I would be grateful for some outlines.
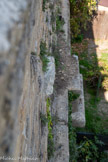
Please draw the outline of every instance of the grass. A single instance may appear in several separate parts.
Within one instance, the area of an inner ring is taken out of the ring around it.
[[[101,74],[100,73],[100,67],[98,66],[96,54],[94,53],[91,54],[91,59],[88,59],[88,54],[87,52],[83,52],[82,54],[81,52],[79,59],[80,69],[80,73],[83,74],[84,80],[89,87],[92,88],[96,87],[98,80]]]
[[[84,128],[77,128],[78,131],[92,132],[96,134],[101,133],[101,134],[105,134],[108,133],[107,129],[108,122],[106,118],[103,118],[102,114],[101,116],[98,110],[98,105],[101,99],[98,97],[99,89],[103,87],[103,81],[101,84],[101,79],[105,73],[107,76],[108,64],[107,66],[108,55],[104,53],[100,59],[99,58],[99,62],[98,62],[96,53],[92,53],[89,55],[87,51],[87,45],[88,45],[86,41],[84,41],[79,45],[74,43],[72,46],[73,52],[72,50],[72,54],[74,53],[79,56],[80,73],[83,75],[84,81],[85,99],[85,107],[86,123],[86,127]],[[104,85],[108,86],[108,82]],[[88,98],[86,97],[87,93],[89,97]],[[105,77],[104,78],[106,81]],[[75,47],[76,45],[76,49]],[[103,71],[104,73],[102,73]],[[107,78],[108,80],[108,77]]]
[[[99,66],[102,67],[100,71],[101,71],[101,73],[103,76],[102,87],[105,88],[103,89],[108,91],[108,52],[107,51],[103,53],[101,53],[101,57],[99,59]]]
[[[92,54],[88,55],[88,44],[87,40],[81,40],[83,41],[79,44],[80,43],[73,43],[72,46],[71,54],[75,54],[79,56],[80,70],[80,71],[83,75],[85,81],[89,84],[90,88],[96,87],[96,84],[98,84],[100,76],[102,77],[102,83],[100,87],[101,88],[105,89],[103,90],[108,90],[108,52],[107,48],[104,52],[101,53],[101,57],[97,58],[97,54],[95,53],[90,53]]]
[[[46,100],[47,104],[46,102],[47,108],[47,112],[48,126],[48,149],[47,147],[48,155],[48,159],[50,159],[54,154],[54,146],[53,137],[52,128],[53,124],[52,123],[52,119],[50,111],[50,98],[47,98],[47,102]]]
[[[95,98],[96,99],[95,95],[92,95],[91,93],[90,98],[89,100],[85,102],[85,109],[86,113],[85,111],[86,117],[86,124],[85,128],[77,128],[77,131],[92,132],[96,134],[103,134],[108,133],[108,131],[106,132],[105,124],[107,127],[107,121],[103,119],[103,117],[99,114],[98,109],[98,104],[96,104],[100,101],[99,100],[98,98],[96,103],[95,100],[96,102]]]
[[[49,61],[50,60],[46,57],[49,55],[48,50],[46,46],[46,43],[42,41],[41,40],[40,47],[40,56],[42,63],[42,68],[43,72],[46,72],[47,70],[48,65]]]
[[[78,148],[76,144],[76,134],[75,133],[76,131],[92,132],[96,134],[108,134],[108,129],[105,129],[108,128],[108,120],[105,115],[104,116],[100,115],[99,110],[98,110],[98,105],[101,99],[98,97],[98,95],[100,88],[105,90],[108,90],[108,54],[107,51],[102,53],[101,58],[97,59],[97,56],[96,53],[88,54],[88,44],[87,41],[85,41],[83,40],[83,36],[81,34],[78,35],[78,33],[80,33],[80,30],[81,30],[81,24],[83,24],[83,27],[85,23],[82,23],[84,21],[89,17],[87,17],[88,12],[85,14],[86,8],[84,8],[84,4],[82,8],[81,5],[78,5],[77,7],[81,7],[81,11],[83,9],[85,10],[83,12],[80,12],[80,13],[83,13],[84,14],[83,17],[81,18],[78,17],[79,16],[79,10],[76,9],[76,3],[79,4],[77,2],[75,3],[74,0],[70,0],[71,1],[72,5],[71,5],[71,19],[70,19],[71,28],[71,36],[72,38],[74,37],[74,39],[72,41],[72,50],[71,50],[71,53],[72,55],[75,54],[79,56],[80,72],[83,75],[83,78],[84,78],[84,89],[85,89],[85,114],[86,114],[86,127],[85,128],[77,128],[77,129],[75,129],[72,127],[72,119],[71,119],[72,105],[69,98],[69,124],[68,125],[69,126],[69,148],[70,148],[70,162],[85,161],[95,161],[99,157],[99,159],[97,161],[108,161],[108,154],[107,157],[103,155],[103,158],[102,155],[99,155],[100,153],[98,151],[95,144],[91,141],[87,139],[80,144],[79,150],[77,149]],[[75,13],[78,11],[78,16],[77,16],[77,14],[72,14],[74,12]],[[78,37],[75,38],[75,36],[77,32]],[[82,22],[81,23],[79,23],[81,19]],[[80,19],[78,20],[77,17]],[[73,7],[75,5],[75,7]],[[74,17],[73,15],[75,15]],[[84,18],[84,16],[86,17]],[[84,20],[82,20],[84,18]],[[85,5],[86,5],[86,2]],[[71,21],[74,20],[74,21]]]

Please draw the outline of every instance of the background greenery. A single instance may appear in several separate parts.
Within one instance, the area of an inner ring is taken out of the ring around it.
[[[94,12],[96,9],[96,0],[70,0],[70,17],[71,15],[70,19],[71,35],[72,40],[78,37],[79,34],[81,34],[81,29],[83,29],[81,28],[86,29],[87,23],[87,22],[92,20],[94,13]]]
[[[96,161],[103,162],[108,161],[108,154],[104,152],[100,153],[97,146],[97,142],[103,144],[97,139],[95,139],[95,141],[90,140],[86,138],[78,145],[76,142],[76,131],[92,132],[96,135],[97,134],[108,134],[108,120],[101,115],[98,111],[98,103],[100,102],[100,98],[97,96],[99,88],[103,88],[107,90],[108,75],[108,69],[107,62],[108,60],[106,59],[107,55],[105,54],[101,55],[104,56],[97,61],[97,57],[96,53],[92,53],[90,56],[88,53],[88,44],[86,40],[83,40],[83,36],[81,32],[82,30],[86,30],[88,22],[92,22],[93,18],[96,13],[97,6],[96,5],[96,1],[94,0],[70,0],[70,16],[71,36],[72,48],[71,53],[74,54],[78,55],[79,59],[80,69],[80,73],[83,75],[84,81],[85,96],[89,95],[87,96],[85,100],[86,127],[82,129],[83,128],[77,128],[77,129],[72,127],[72,121],[71,117],[72,109],[72,101],[76,99],[72,92],[69,93],[69,124],[68,122],[69,130],[69,142],[70,158],[70,162],[79,162],[77,161],[84,162],[92,162]],[[106,75],[106,79],[102,83],[103,75],[105,79]],[[100,64],[101,66],[98,65]]]

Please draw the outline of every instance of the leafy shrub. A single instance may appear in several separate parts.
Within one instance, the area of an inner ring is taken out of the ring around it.
[[[98,156],[99,156],[98,151],[98,149],[96,145],[93,141],[88,139],[85,137],[85,140],[81,142],[79,147],[78,148],[78,160],[82,159],[81,160],[81,162],[87,162],[91,160],[93,160],[91,161],[97,160]]]
[[[78,156],[77,160],[81,162],[90,162],[94,161],[92,162],[99,161],[103,161],[107,159],[108,161],[108,154],[107,154],[104,152],[100,152],[98,146],[101,146],[105,144],[95,136],[94,139],[91,140],[86,137],[84,137],[84,138],[77,147]]]
[[[71,35],[72,39],[77,38],[78,36],[81,32],[81,28],[86,29],[87,23],[89,21],[91,21],[94,13],[94,10],[96,10],[96,0],[80,0],[82,1],[78,0],[70,0],[70,9],[71,7],[70,13],[71,17],[70,19]]]

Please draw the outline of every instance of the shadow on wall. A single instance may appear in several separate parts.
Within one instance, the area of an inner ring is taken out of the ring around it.
[[[94,16],[93,22],[90,22],[88,25],[87,31],[84,34],[85,38],[88,39],[88,51],[89,57],[93,57],[92,54],[93,53],[94,53],[96,58],[95,63],[99,68],[101,80],[100,81],[102,83],[101,87],[98,87],[98,89],[105,91],[104,95],[106,100],[108,101],[108,92],[107,94],[108,88],[108,72],[107,74],[108,68],[107,64],[108,62],[108,30],[108,7],[107,10],[104,10],[104,8],[100,8],[103,6],[99,6],[99,9],[97,15]],[[98,80],[99,81],[99,77]]]

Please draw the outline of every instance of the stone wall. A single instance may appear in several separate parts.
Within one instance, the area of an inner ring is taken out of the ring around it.
[[[94,39],[98,40],[102,39],[100,40],[107,40],[108,38],[108,30],[107,25],[108,27],[108,20],[107,22],[108,18],[108,7],[104,7],[99,5],[98,7],[98,11],[96,17],[94,19],[92,25],[93,23],[93,27]]]
[[[36,0],[16,0],[18,1],[11,0],[9,1],[5,0],[0,2],[0,15],[1,19],[0,24],[0,84],[1,88],[0,95],[0,156],[9,156],[17,159],[13,161],[23,161],[20,157],[36,158],[38,162],[46,162],[48,159],[47,155],[48,135],[48,129],[47,124],[43,126],[40,114],[47,115],[46,100],[49,96],[51,100],[51,115],[57,117],[59,123],[54,123],[53,125],[54,143],[56,150],[53,157],[48,161],[69,162],[69,157],[68,124],[68,91],[72,90],[79,93],[80,97],[75,104],[76,112],[82,112],[74,118],[77,122],[76,126],[80,125],[82,120],[82,124],[81,126],[85,124],[84,109],[83,87],[82,78],[79,73],[78,57],[70,55],[70,33],[69,20],[70,16],[69,7],[69,1],[61,0],[57,1],[53,0],[48,1]],[[48,51],[48,59],[49,59],[47,71],[43,73],[42,66],[42,61],[40,58],[40,47],[41,41],[45,41]],[[60,66],[56,69],[56,77],[55,74],[55,61],[59,61]],[[83,115],[82,116],[79,121],[79,115]],[[30,158],[25,160],[29,162]],[[54,85],[54,92],[53,89],[53,83]],[[59,60],[57,59],[59,55]]]
[[[0,47],[0,66],[1,70],[0,75],[0,83],[1,87],[0,96],[0,130],[0,155],[5,156],[9,155],[13,157],[32,157],[39,158],[38,161],[46,161],[47,157],[47,135],[48,133],[46,126],[42,132],[41,125],[40,116],[40,112],[46,113],[46,100],[44,91],[44,74],[42,71],[42,63],[39,56],[40,52],[40,45],[41,39],[48,41],[48,28],[46,25],[45,20],[46,16],[44,14],[42,10],[42,1],[38,1],[34,0],[31,2],[27,0],[21,1],[12,1],[6,1],[0,2],[1,9],[0,14],[2,18],[1,20]],[[35,52],[37,55],[31,55],[31,52]]]

